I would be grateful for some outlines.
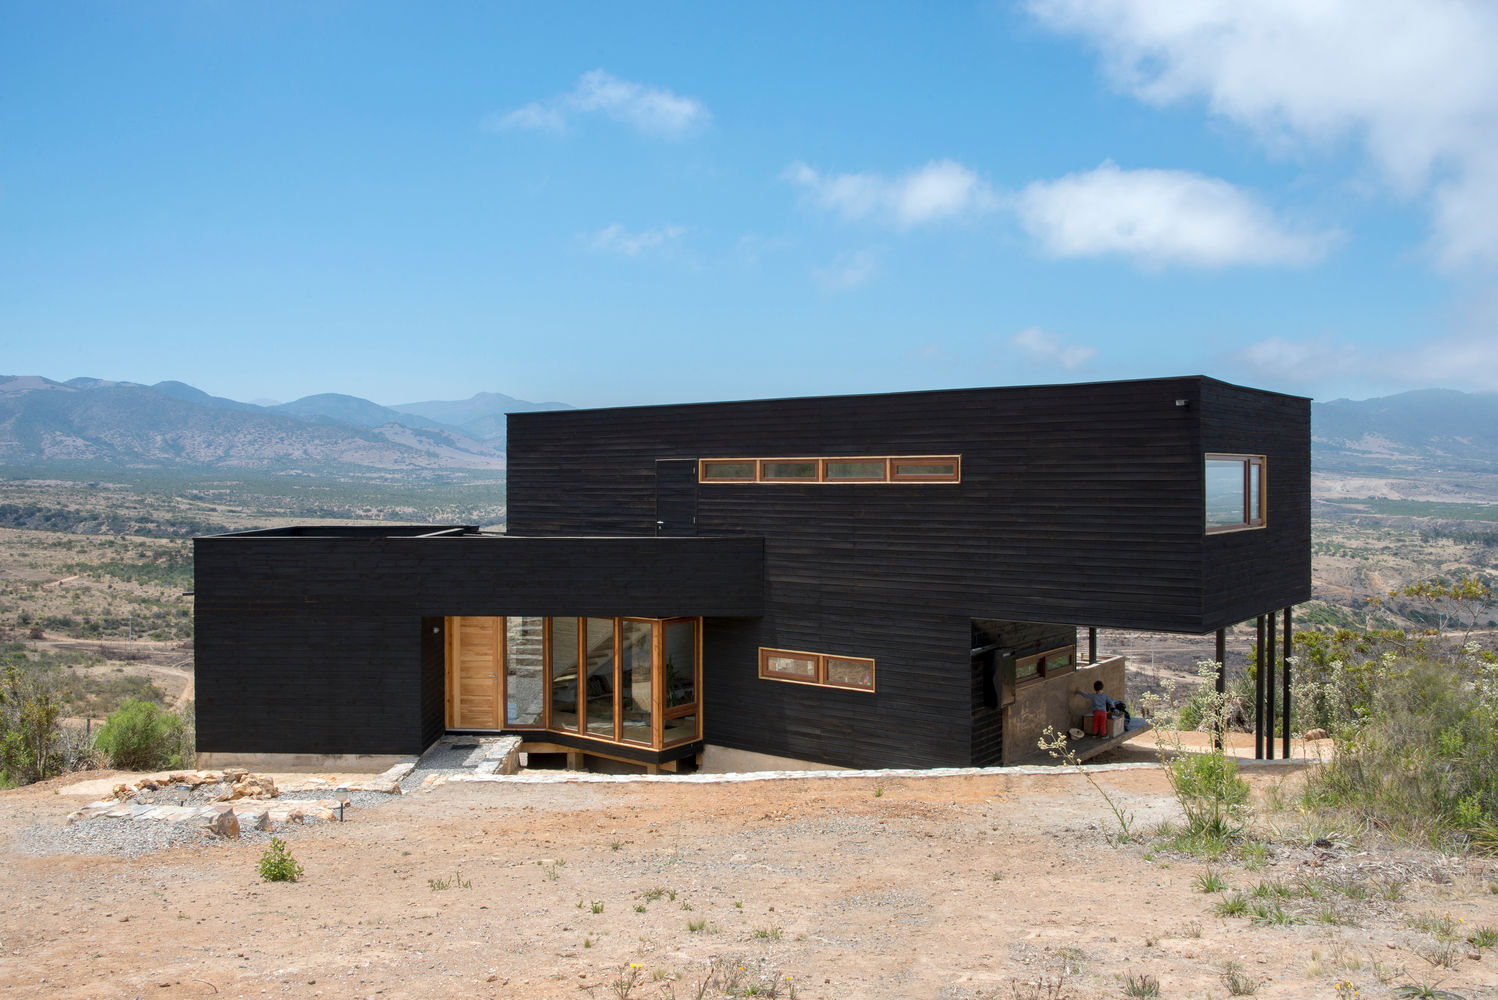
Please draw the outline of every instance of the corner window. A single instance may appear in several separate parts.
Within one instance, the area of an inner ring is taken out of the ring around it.
[[[1263,527],[1266,521],[1266,458],[1261,455],[1207,454],[1205,458],[1204,480],[1205,484],[1205,531],[1213,533]]]

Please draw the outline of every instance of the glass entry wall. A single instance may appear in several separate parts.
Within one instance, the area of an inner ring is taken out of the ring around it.
[[[609,742],[661,749],[700,739],[699,701],[701,620],[697,618],[666,619],[558,617],[547,620],[546,679],[548,698],[545,729]]]

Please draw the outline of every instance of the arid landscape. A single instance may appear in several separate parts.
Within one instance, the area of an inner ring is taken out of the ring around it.
[[[1181,813],[1149,736],[1100,759],[1120,766],[1021,774],[799,776],[749,782],[539,778],[437,784],[396,796],[364,796],[344,823],[284,823],[276,829],[306,873],[296,884],[262,883],[256,869],[271,834],[247,828],[239,840],[142,840],[121,820],[66,821],[124,777],[96,770],[0,793],[0,890],[10,904],[0,916],[0,996],[316,996],[695,997],[762,996],[1049,1000],[1155,994],[1166,998],[1414,996],[1401,988],[1443,990],[1467,1000],[1498,995],[1498,865],[1481,853],[1416,846],[1300,809],[1296,765],[1252,766],[1254,839],[1215,861],[1178,849],[1169,826]],[[96,724],[126,696],[181,710],[191,705],[191,533],[308,521],[503,519],[503,507],[475,486],[324,492],[119,483],[7,482],[0,497],[0,617],[11,653],[48,664],[68,679],[70,725]],[[1418,624],[1421,609],[1388,593],[1430,576],[1492,572],[1495,530],[1486,504],[1390,496],[1320,503],[1314,536],[1315,600],[1296,611],[1299,626]],[[1099,648],[1129,657],[1131,702],[1147,691],[1185,694],[1212,638],[1102,631]],[[1101,788],[1132,816],[1136,838],[1121,844]],[[1242,626],[1230,633],[1230,671],[1243,669],[1254,637]]]
[[[1222,998],[1237,992],[1273,1000],[1347,997],[1350,982],[1366,997],[1392,996],[1398,986],[1435,984],[1469,1000],[1498,995],[1498,868],[1491,860],[1391,845],[1366,832],[1307,823],[1294,807],[1296,772],[1282,764],[1250,769],[1265,848],[1212,862],[1171,851],[1157,836],[1110,846],[1116,824],[1096,789],[1076,773],[799,777],[736,784],[610,779],[451,783],[350,811],[347,823],[291,824],[279,830],[306,874],[298,883],[264,883],[256,875],[264,833],[132,856],[51,854],[66,816],[118,779],[106,773],[75,776],[0,794],[2,995],[48,997],[348,996],[651,997],[794,996],[809,998],[1082,998],[1123,996],[1130,977],[1157,980],[1162,998]],[[1144,832],[1180,815],[1159,767],[1136,763],[1093,772]],[[1236,898],[1264,908],[1231,916]]]

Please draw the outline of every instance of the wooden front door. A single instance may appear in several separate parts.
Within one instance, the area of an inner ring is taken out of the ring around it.
[[[503,671],[503,617],[454,617],[448,619],[447,671],[448,675],[448,729],[502,729],[500,677]]]

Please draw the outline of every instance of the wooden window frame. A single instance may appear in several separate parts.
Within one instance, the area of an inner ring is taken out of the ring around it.
[[[875,661],[871,658],[828,654],[824,654],[821,658],[820,670],[823,676],[822,684],[826,686],[848,690],[873,692],[874,688],[874,681]],[[829,660],[839,660],[856,663],[867,663],[869,673],[869,681],[868,685],[844,683],[832,680],[828,668]]]
[[[726,484],[809,484],[827,485],[850,484],[921,484],[961,482],[962,458],[960,454],[938,455],[851,455],[776,457],[714,457],[698,459],[698,484],[703,485]],[[883,462],[884,474],[878,477],[828,477],[828,464],[835,462]],[[781,462],[812,463],[817,471],[814,477],[772,477],[765,473],[766,464]],[[755,470],[754,477],[707,477],[707,468],[714,463],[751,464]],[[896,474],[896,463],[948,464],[953,468],[950,474]]]
[[[1073,643],[1015,659],[1016,688],[1040,682],[1049,678],[1075,672],[1077,668],[1077,644]],[[1048,658],[1068,651],[1072,660],[1069,666],[1052,670],[1047,664]],[[1036,662],[1040,666],[1035,674],[1024,677],[1019,676],[1023,666]]]
[[[890,483],[898,483],[961,482],[961,456],[892,456],[888,461],[888,474]],[[898,463],[910,463],[937,464],[951,462],[952,472],[948,474],[910,474],[902,475],[897,472]]]
[[[1204,530],[1207,535],[1261,529],[1267,526],[1268,488],[1267,456],[1259,454],[1219,453],[1206,453],[1203,460],[1204,488],[1206,463],[1214,461],[1240,463],[1242,467],[1241,521],[1229,524],[1204,524]],[[1257,498],[1254,496],[1252,470],[1255,466],[1259,469]],[[1258,517],[1253,517],[1254,499],[1257,499]]]
[[[835,456],[821,458],[819,482],[829,484],[883,482],[889,482],[890,460],[888,456]],[[884,470],[879,476],[863,477],[831,477],[828,472],[828,465],[838,462],[880,462]]]
[[[778,648],[758,647],[758,675],[760,679],[801,685],[872,693],[876,691],[876,662],[873,658],[839,654],[828,654]],[[833,659],[867,663],[870,674],[870,684],[866,686],[841,683],[828,680],[827,663],[828,659]],[[783,656],[813,661],[815,665],[814,678],[809,678],[799,675],[783,675],[769,669],[768,662],[772,656]]]
[[[698,466],[698,483],[752,483],[758,481],[758,475],[759,465],[757,459],[749,459],[718,458],[714,459],[699,459]],[[714,463],[720,463],[749,464],[755,471],[750,476],[720,477],[707,477],[707,467]]]
[[[821,481],[821,470],[820,459],[813,457],[794,457],[790,458],[764,458],[756,460],[757,477],[756,481],[764,483],[783,483],[814,484]],[[814,473],[808,477],[772,477],[765,472],[766,466],[773,463],[787,463],[810,464]]]

